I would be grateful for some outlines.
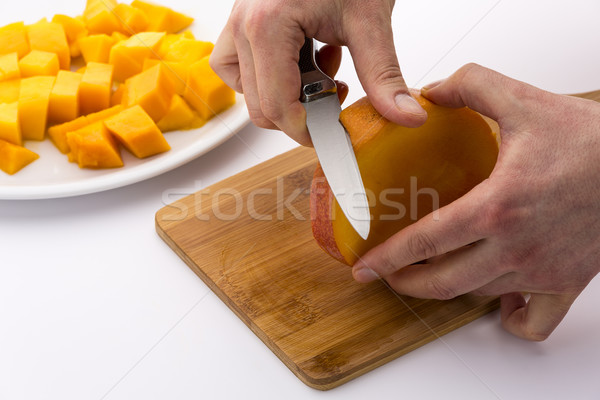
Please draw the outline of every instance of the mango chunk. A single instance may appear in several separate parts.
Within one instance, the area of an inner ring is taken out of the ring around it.
[[[21,79],[20,90],[18,104],[18,108],[21,130],[23,139],[36,140],[43,140],[45,135],[46,126],[48,111],[49,98],[55,81],[55,77],[49,76],[38,76]]]
[[[60,23],[48,22],[41,20],[40,22],[27,26],[27,35],[31,49],[32,50],[40,50],[57,54],[61,69],[70,70],[71,55],[70,57],[70,49],[63,26]]]
[[[8,174],[12,175],[14,174],[32,162],[39,158],[37,154],[25,148],[3,140],[0,140],[0,169]]]
[[[54,15],[51,22],[58,23],[62,25],[66,35],[67,41],[72,51],[73,48],[73,44],[77,43],[78,39],[87,36],[88,31],[84,22],[82,18],[74,18],[66,15],[58,14]],[[78,57],[79,53],[74,55],[71,51],[71,57]]]
[[[0,139],[17,145],[22,145],[22,139],[18,115],[18,102],[14,102],[12,103],[4,103],[0,104]]]
[[[21,77],[19,66],[18,53],[16,52],[6,54],[4,55],[0,55],[0,82],[6,81],[8,80],[17,79]]]
[[[83,18],[90,34],[98,34],[103,33],[109,35],[113,32],[121,30],[121,25],[113,10],[117,4],[116,0],[87,0],[86,7],[83,13]]]
[[[186,31],[179,34],[167,34],[163,40],[160,47],[158,51],[159,59],[163,59],[169,51],[172,44],[183,38],[192,39],[196,39],[191,31]]]
[[[186,84],[188,75],[189,65],[183,62],[173,61],[163,61],[156,59],[145,59],[143,69],[144,71],[158,64],[164,64],[164,71],[171,81],[174,89],[177,94],[182,95],[185,89]]]
[[[113,77],[113,66],[109,64],[90,62],[87,66],[82,78],[79,90],[80,112],[84,115],[105,109],[110,106],[110,100]]]
[[[197,118],[194,112],[181,96],[177,95],[177,94],[173,96],[169,110],[166,114],[157,124],[162,133],[177,130],[197,128],[199,124],[199,118]]]
[[[80,38],[77,42],[84,60],[87,63],[93,62],[102,63],[108,63],[111,49],[116,42],[114,38],[105,34],[94,34],[96,35],[91,35]]]
[[[104,123],[107,128],[117,139],[121,143],[134,155],[139,158],[144,158],[170,150],[170,147],[163,135],[150,116],[138,105],[136,105],[123,111],[116,115],[105,120]]]
[[[54,86],[50,95],[49,104],[49,120],[53,122],[58,122],[60,123],[73,120],[77,118],[79,114],[79,88],[83,75],[75,72],[61,70],[58,73]]]
[[[56,76],[60,68],[59,61],[57,54],[49,52],[37,50],[32,50],[31,52],[22,58],[19,62],[19,67],[22,77],[45,76]]]
[[[161,63],[145,71],[128,79],[125,83],[125,88],[122,101],[124,106],[128,108],[139,104],[150,116],[156,122],[163,118],[166,114],[170,107],[171,100],[175,92],[171,81],[165,72],[165,68]]]
[[[134,0],[131,5],[144,11],[148,17],[149,23],[147,30],[150,31],[159,32],[176,33],[188,27],[193,22],[193,18],[190,17],[166,7],[139,0]]]
[[[14,79],[12,80],[4,81],[0,81],[0,103],[10,103],[18,101],[19,97],[20,87],[20,79]]]
[[[183,37],[171,44],[170,47],[164,56],[165,61],[177,61],[191,64],[202,59],[206,56],[210,55],[214,48],[214,44],[210,42],[196,40]]]
[[[119,84],[111,96],[111,106],[114,106],[122,104],[123,96],[125,89],[125,85],[123,84]]]
[[[31,51],[27,37],[27,32],[23,22],[17,22],[1,27],[0,28],[0,54],[5,54],[17,52],[19,59]]]
[[[156,58],[157,52],[165,35],[165,32],[143,32],[137,34],[126,40],[118,43],[112,47],[109,58],[109,62],[114,66],[115,72],[115,80],[122,82],[132,76],[142,72],[144,60],[151,57]]]
[[[86,126],[76,131],[67,133],[67,140],[70,150],[69,157],[69,161],[78,163],[80,168],[113,168],[122,167],[123,164],[117,142],[115,140],[106,128],[103,122],[97,122]]]
[[[203,119],[207,120],[211,118],[216,114],[226,109],[235,103],[235,92],[225,84],[217,74],[210,68],[208,56],[190,66],[187,84],[184,94],[184,98],[199,114]]]
[[[71,121],[58,125],[53,126],[48,129],[48,136],[56,147],[64,154],[69,153],[70,149],[67,140],[67,133],[76,131],[86,126],[103,120],[122,111],[123,107],[120,105],[95,113],[89,114],[86,116],[81,116]]]
[[[123,31],[131,35],[145,31],[149,24],[149,20],[148,17],[144,11],[127,4],[121,3],[115,6],[114,12],[122,26]]]

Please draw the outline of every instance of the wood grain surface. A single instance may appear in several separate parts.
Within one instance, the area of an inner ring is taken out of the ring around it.
[[[297,148],[165,207],[156,214],[156,231],[202,280],[210,287],[281,360],[294,374],[311,387],[323,390],[331,389],[460,327],[499,306],[498,298],[467,295],[448,301],[421,300],[397,295],[380,281],[365,285],[353,281],[349,267],[332,259],[319,248],[312,236],[309,212],[309,188],[317,161],[312,148]]]

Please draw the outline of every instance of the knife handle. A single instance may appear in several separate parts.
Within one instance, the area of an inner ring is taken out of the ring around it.
[[[300,55],[298,64],[301,75],[302,85],[300,97],[300,101],[304,103],[316,100],[325,96],[337,93],[337,88],[334,80],[321,71],[317,65],[315,57],[316,52],[314,39],[309,38],[305,38],[305,42],[300,51]]]

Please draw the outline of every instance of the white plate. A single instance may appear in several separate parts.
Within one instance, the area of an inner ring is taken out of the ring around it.
[[[236,104],[226,111],[216,116],[201,128],[187,131],[167,132],[165,136],[172,149],[167,152],[142,160],[136,158],[122,148],[121,152],[125,166],[121,168],[100,170],[80,169],[76,164],[68,162],[67,156],[59,152],[48,139],[42,142],[26,141],[26,147],[39,154],[40,158],[14,175],[10,176],[0,171],[0,199],[44,199],[74,196],[102,191],[124,186],[154,177],[184,164],[204,154],[233,136],[249,121],[247,110],[242,96],[238,95]]]

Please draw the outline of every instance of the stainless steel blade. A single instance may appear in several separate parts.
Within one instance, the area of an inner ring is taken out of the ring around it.
[[[341,108],[337,95],[334,93],[303,104],[307,113],[307,126],[316,152],[325,176],[334,195],[343,212],[357,233],[364,239],[368,237],[370,229],[370,213],[368,201],[351,142],[349,137],[339,120]]]

